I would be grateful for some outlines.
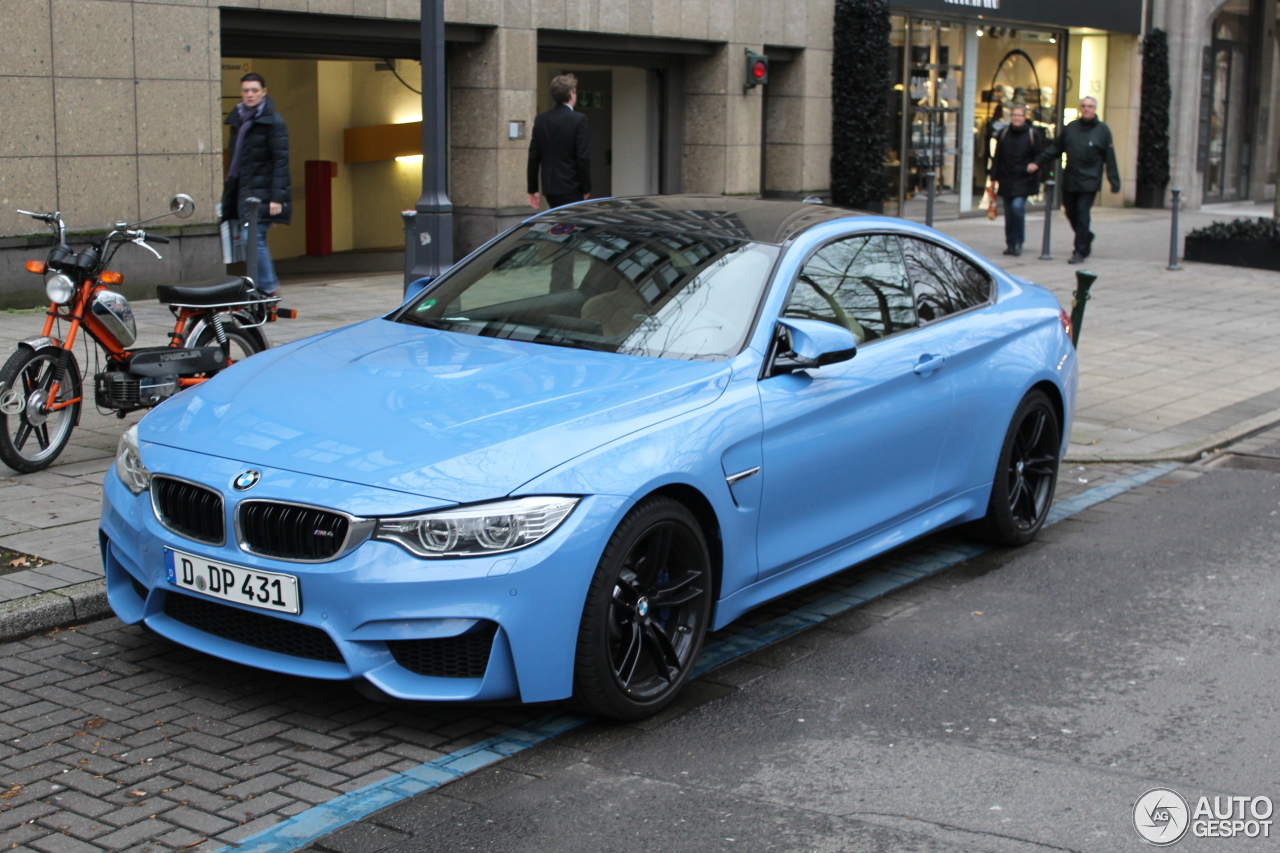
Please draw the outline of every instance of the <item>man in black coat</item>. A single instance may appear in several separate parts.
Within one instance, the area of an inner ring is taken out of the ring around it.
[[[266,231],[272,223],[288,224],[291,220],[291,185],[288,156],[288,136],[286,124],[276,111],[272,100],[266,93],[265,81],[259,74],[250,73],[241,78],[242,101],[228,116],[225,123],[231,127],[231,156],[223,192],[221,214],[223,221],[242,222],[249,214],[249,197],[268,203],[267,209],[260,211],[258,231],[254,236],[258,260],[258,288],[269,295],[277,291],[278,281],[266,243]]]
[[[542,189],[548,204],[552,208],[589,198],[591,190],[589,129],[586,116],[575,111],[577,80],[573,74],[556,76],[551,82],[551,95],[557,106],[535,117],[528,155],[527,178],[530,206],[536,209],[539,205],[539,173],[541,173]]]
[[[1063,208],[1075,234],[1074,251],[1068,262],[1077,265],[1090,255],[1094,233],[1090,230],[1092,205],[1101,188],[1104,168],[1113,193],[1120,193],[1121,185],[1111,131],[1097,116],[1097,100],[1086,95],[1080,102],[1080,117],[1066,126],[1062,133],[1026,168],[1032,172],[1056,162],[1064,152],[1067,157],[1066,167],[1058,184],[1062,191]]]

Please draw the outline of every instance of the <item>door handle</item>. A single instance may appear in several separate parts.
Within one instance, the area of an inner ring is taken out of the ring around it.
[[[916,374],[924,376],[929,374],[943,366],[946,361],[946,356],[937,354],[923,354],[920,359],[913,369]]]

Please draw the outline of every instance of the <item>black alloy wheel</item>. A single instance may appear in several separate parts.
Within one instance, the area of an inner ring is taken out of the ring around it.
[[[591,713],[612,719],[631,720],[654,714],[670,702],[689,675],[705,636],[710,614],[712,576],[708,549],[698,522],[683,504],[660,496],[642,501],[624,519],[607,544],[589,590],[579,635],[575,672],[575,697]]]
[[[1056,411],[1048,397],[1041,391],[1033,390],[1023,398],[1009,426],[1001,451],[987,514],[979,528],[985,538],[998,545],[1017,546],[1030,542],[1043,525],[1052,502],[1060,460],[1061,430]]]

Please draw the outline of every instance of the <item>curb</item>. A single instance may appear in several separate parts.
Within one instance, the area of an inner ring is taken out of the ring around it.
[[[94,580],[1,603],[0,604],[0,642],[8,642],[69,625],[96,619],[111,613],[106,594],[105,580]]]
[[[1209,435],[1205,438],[1175,446],[1164,451],[1146,454],[1105,453],[1099,454],[1074,453],[1070,452],[1063,458],[1063,463],[1123,463],[1194,462],[1210,451],[1216,450],[1280,423],[1280,409],[1276,409]]]

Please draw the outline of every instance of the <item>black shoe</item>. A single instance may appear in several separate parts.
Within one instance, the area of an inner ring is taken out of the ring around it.
[[[1022,243],[1015,243],[1012,249],[1012,254],[1015,256],[1020,256],[1022,252]]]
[[[1078,252],[1074,252],[1071,257],[1068,261],[1069,264],[1078,264],[1082,263],[1086,259],[1083,255]]]
[[[1009,244],[1003,252],[1004,255],[1012,255],[1016,254],[1013,244]]]

